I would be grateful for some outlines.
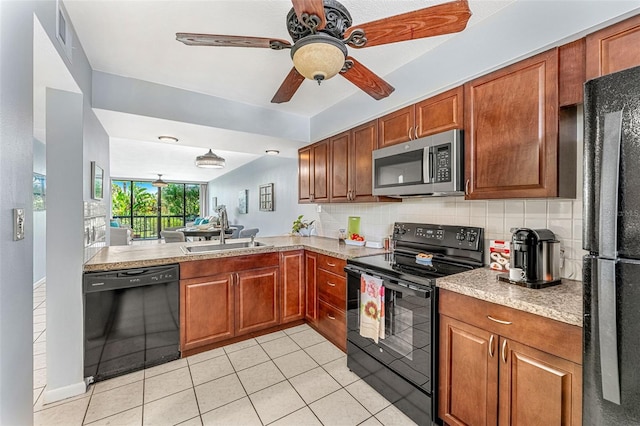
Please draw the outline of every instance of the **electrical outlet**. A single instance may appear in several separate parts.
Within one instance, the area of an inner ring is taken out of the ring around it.
[[[25,236],[25,213],[24,209],[18,208],[13,208],[13,227],[14,241],[23,240]]]
[[[321,213],[322,211],[322,205],[320,204],[319,203],[316,207],[316,209],[317,213]]]

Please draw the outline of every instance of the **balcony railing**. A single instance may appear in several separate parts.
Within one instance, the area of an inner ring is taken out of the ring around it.
[[[114,216],[114,219],[118,219],[122,225],[129,225],[133,231],[133,238],[138,239],[150,239],[159,238],[159,231],[168,228],[172,228],[184,226],[187,221],[193,220],[193,218],[180,216],[161,216],[160,218],[156,215],[134,215],[133,218],[130,216]],[[158,229],[158,223],[159,219],[161,225]]]

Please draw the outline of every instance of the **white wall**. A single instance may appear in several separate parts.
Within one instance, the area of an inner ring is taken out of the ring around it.
[[[209,205],[212,197],[217,197],[218,204],[226,204],[230,224],[240,224],[248,228],[260,228],[259,237],[282,235],[290,232],[293,220],[300,214],[311,215],[314,211],[314,205],[297,205],[298,193],[298,178],[297,159],[284,158],[271,156],[265,156],[210,182],[208,186]],[[274,199],[275,210],[271,212],[260,211],[258,198],[259,184],[274,183]],[[249,189],[248,206],[248,214],[239,214],[237,209],[239,190]]]

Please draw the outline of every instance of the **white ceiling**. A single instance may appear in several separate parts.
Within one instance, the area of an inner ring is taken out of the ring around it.
[[[111,138],[111,170],[113,177],[152,178],[157,173],[163,173],[168,180],[211,180],[211,170],[203,171],[193,167],[193,158],[210,148],[227,159],[228,166],[223,173],[263,155],[265,149],[278,148],[284,156],[295,157],[298,148],[317,136],[328,134],[406,104],[416,95],[416,80],[425,75],[440,86],[428,90],[444,89],[446,84],[459,84],[475,74],[498,66],[620,14],[607,9],[627,11],[639,5],[638,1],[624,1],[468,0],[472,15],[466,30],[461,33],[350,51],[353,56],[375,73],[391,82],[397,91],[384,101],[374,101],[341,76],[325,81],[319,87],[315,82],[305,81],[289,103],[271,104],[271,99],[292,66],[288,51],[248,48],[186,46],[175,40],[175,32],[188,32],[272,37],[290,40],[284,21],[292,3],[288,0],[63,0],[79,40],[94,71],[144,81],[205,95],[217,101],[225,100],[241,124],[208,126],[196,120],[189,122],[127,111],[95,109],[97,116]],[[354,25],[445,2],[441,0],[341,0],[352,16]],[[259,132],[254,125],[269,115],[266,111],[290,117],[289,124],[302,119],[311,129],[308,137],[295,140],[275,137],[274,127],[284,128],[288,123],[270,122],[270,131]],[[466,72],[449,78],[446,65],[440,72],[439,61],[451,62],[452,49],[455,56],[469,58]],[[172,134],[180,139],[179,146],[158,142],[157,135]],[[259,113],[251,116],[234,113],[243,107]],[[242,127],[242,122],[254,124],[251,130]],[[484,40],[494,40],[489,47]]]

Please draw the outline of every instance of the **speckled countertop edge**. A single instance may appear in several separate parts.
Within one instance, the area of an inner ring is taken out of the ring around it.
[[[498,272],[485,268],[480,268],[474,270],[436,279],[437,287],[486,301],[513,308],[576,326],[582,327],[583,321],[583,305],[582,282],[563,279],[561,284],[543,289],[530,289],[503,282],[497,280]]]
[[[256,238],[257,242],[267,244],[265,246],[237,249],[223,250],[198,254],[185,254],[180,247],[214,244],[219,244],[215,241],[207,241],[180,243],[120,246],[105,247],[84,264],[84,272],[102,271],[163,265],[198,260],[211,259],[243,255],[286,251],[303,249],[343,259],[382,253],[386,250],[340,244],[337,239],[321,237],[309,237],[284,236],[280,237],[272,237]],[[231,242],[238,242],[249,241],[249,239],[235,239]]]

